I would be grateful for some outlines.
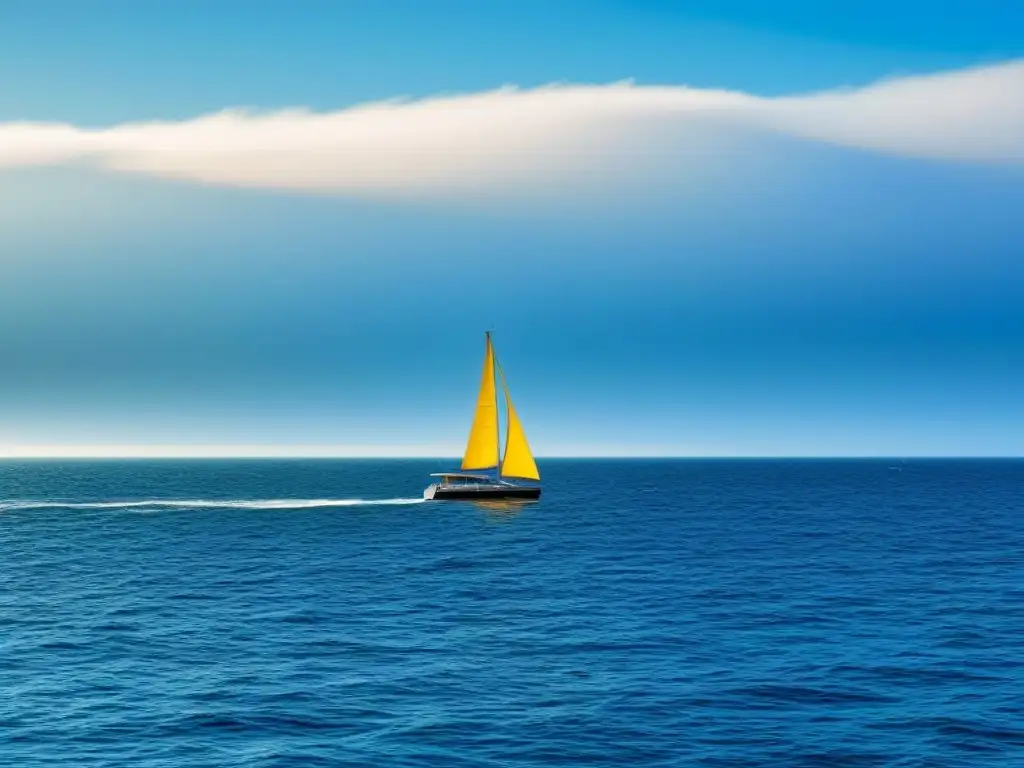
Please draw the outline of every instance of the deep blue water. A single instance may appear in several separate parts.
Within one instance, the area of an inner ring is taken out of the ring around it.
[[[28,768],[63,766],[311,766],[1024,766],[1024,461],[569,461],[542,461],[546,496],[534,506],[484,508],[456,502],[328,505],[302,500],[415,499],[439,462],[386,461],[26,462],[0,465],[0,764]]]

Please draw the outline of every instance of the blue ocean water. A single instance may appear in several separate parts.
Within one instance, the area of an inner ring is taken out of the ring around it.
[[[0,764],[20,767],[367,766],[1001,766],[1024,766],[1024,461],[542,461],[546,494],[536,505],[482,505],[417,501],[429,473],[448,464],[424,461],[6,462],[0,468]]]

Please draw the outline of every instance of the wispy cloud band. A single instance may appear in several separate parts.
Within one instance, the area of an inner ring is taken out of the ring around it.
[[[84,163],[102,169],[227,186],[373,195],[404,195],[450,191],[532,188],[605,164],[627,171],[644,155],[691,154],[742,148],[752,135],[778,135],[871,151],[940,160],[1024,165],[1024,60],[936,75],[891,79],[867,87],[769,99],[736,92],[625,83],[595,86],[555,85],[529,90],[509,88],[478,94],[376,103],[325,113],[293,108],[266,114],[234,109],[178,122],[137,122],[99,129],[45,123],[0,123],[0,168]]]

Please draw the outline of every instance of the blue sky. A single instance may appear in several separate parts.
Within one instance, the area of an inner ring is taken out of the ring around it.
[[[0,441],[8,454],[86,445],[212,445],[380,454],[458,453],[468,428],[485,328],[491,327],[529,436],[540,454],[819,455],[1021,455],[1024,382],[1024,87],[1024,5],[1008,2],[864,2],[849,16],[812,2],[349,2],[15,2],[0,5]],[[351,112],[351,107],[398,98],[424,100]]]

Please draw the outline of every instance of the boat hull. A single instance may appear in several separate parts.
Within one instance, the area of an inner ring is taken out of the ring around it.
[[[506,499],[538,499],[541,494],[541,488],[521,487],[496,487],[460,488],[448,488],[440,487],[429,489],[426,498],[436,500],[478,500],[485,499],[489,500]]]

